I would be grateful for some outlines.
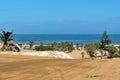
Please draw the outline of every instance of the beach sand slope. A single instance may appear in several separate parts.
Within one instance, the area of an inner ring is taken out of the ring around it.
[[[120,59],[112,59],[96,60],[86,59],[82,60],[78,59],[59,59],[47,57],[41,57],[23,56],[4,55],[0,55],[0,80],[120,80],[120,67],[119,62],[120,64]]]

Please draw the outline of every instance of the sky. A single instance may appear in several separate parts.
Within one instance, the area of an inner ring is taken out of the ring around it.
[[[0,0],[0,29],[3,29],[9,31],[14,31],[14,33],[21,34],[99,34],[103,33],[104,30],[108,31],[111,34],[120,34],[120,0]]]

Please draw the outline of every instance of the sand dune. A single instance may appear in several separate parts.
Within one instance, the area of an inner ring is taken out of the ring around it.
[[[84,54],[84,58],[90,58],[89,54],[84,50],[74,50],[70,53],[68,54],[74,59],[82,59],[82,53],[81,55],[82,51]]]
[[[30,56],[35,56],[48,57],[53,57],[67,59],[74,59],[72,57],[64,52],[56,51],[30,51],[26,52],[20,51],[22,52],[0,52],[0,54],[4,54],[17,55]]]
[[[20,56],[2,55],[0,55],[0,80],[120,80],[120,67],[119,62],[120,64],[120,59],[115,59],[93,60],[89,59],[81,60],[77,59],[79,60],[62,59],[58,59],[46,57],[36,57]]]

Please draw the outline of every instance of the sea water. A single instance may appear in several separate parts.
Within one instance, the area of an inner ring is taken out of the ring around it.
[[[72,42],[74,44],[86,44],[95,43],[99,43],[102,37],[102,35],[100,34],[16,34],[14,38],[15,42],[17,43],[28,44],[30,40],[31,41],[34,41],[35,44],[38,45],[42,42],[46,44],[50,44],[54,42],[60,43],[63,42]],[[120,34],[113,34],[109,35],[110,40],[111,38],[112,44],[120,44]]]

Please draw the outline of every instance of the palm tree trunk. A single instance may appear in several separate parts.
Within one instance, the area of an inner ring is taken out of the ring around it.
[[[7,45],[7,41],[5,41],[1,49],[4,51],[5,50],[6,50]]]
[[[5,40],[4,45],[7,45],[7,41],[6,42]]]

